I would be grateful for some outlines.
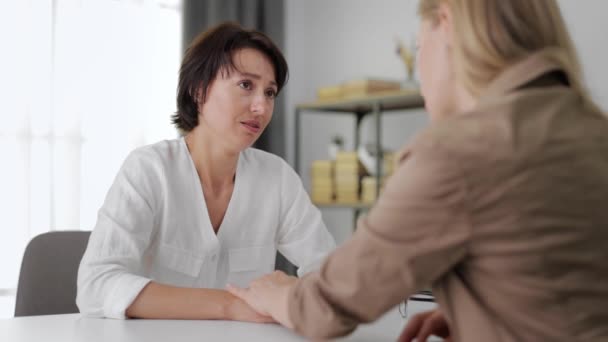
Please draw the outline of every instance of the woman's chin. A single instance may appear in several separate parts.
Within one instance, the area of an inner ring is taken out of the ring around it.
[[[239,150],[242,151],[253,146],[257,140],[257,136],[256,138],[244,139],[239,145]]]

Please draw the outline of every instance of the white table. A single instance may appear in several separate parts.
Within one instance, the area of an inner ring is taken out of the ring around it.
[[[0,340],[9,342],[43,342],[66,341],[80,342],[123,341],[142,341],[146,342],[165,341],[177,342],[194,341],[198,342],[207,341],[278,341],[285,342],[306,340],[283,327],[275,324],[259,324],[229,321],[196,321],[174,320],[121,320],[90,318],[85,317],[79,314],[66,314],[64,315],[32,316],[0,320]],[[371,324],[362,325],[352,334],[337,341],[395,341],[399,335],[406,322],[396,308],[390,311],[377,321]],[[411,302],[408,305],[408,316],[422,310],[430,309],[435,304]]]

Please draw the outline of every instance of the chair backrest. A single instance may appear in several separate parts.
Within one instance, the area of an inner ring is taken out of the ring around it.
[[[78,268],[88,242],[90,231],[54,231],[41,234],[33,238],[27,246],[23,257],[18,284],[15,308],[15,317],[24,316],[75,313],[79,312],[75,302],[76,296],[76,285]]]

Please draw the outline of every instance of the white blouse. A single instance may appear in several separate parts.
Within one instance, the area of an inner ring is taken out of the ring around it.
[[[274,271],[276,250],[298,267],[299,275],[318,267],[326,255],[336,246],[322,221],[320,211],[313,206],[298,176],[288,164],[277,156],[251,148],[242,152],[238,160],[233,193],[217,236],[211,224],[198,175],[184,140],[182,139],[164,141],[137,149],[128,156],[109,191],[101,209],[78,272],[77,305],[82,313],[93,316],[124,319],[127,308],[149,281],[182,287],[223,288],[228,283],[246,287],[255,277]]]

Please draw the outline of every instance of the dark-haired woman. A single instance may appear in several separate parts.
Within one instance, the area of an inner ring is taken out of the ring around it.
[[[248,31],[234,24],[222,24],[202,34],[192,43],[182,62],[177,100],[178,109],[172,120],[184,136],[140,148],[132,152],[124,163],[107,195],[79,269],[77,303],[81,313],[93,316],[123,319],[128,317],[178,319],[224,319],[265,322],[273,319],[256,313],[244,302],[223,289],[227,283],[245,285],[254,278],[273,271],[277,249],[297,266],[299,275],[316,268],[335,244],[322,221],[320,213],[311,203],[296,173],[281,158],[250,147],[262,133],[272,117],[275,98],[287,80],[287,65],[281,53],[268,37],[256,31]]]

